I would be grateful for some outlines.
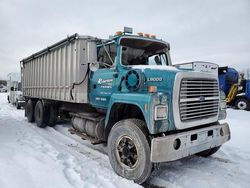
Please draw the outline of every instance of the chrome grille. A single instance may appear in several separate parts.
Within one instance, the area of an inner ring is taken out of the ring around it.
[[[183,78],[181,82],[181,85],[179,101],[179,105],[181,121],[185,122],[186,121],[190,121],[217,116],[218,112],[219,104],[219,95],[218,82],[216,79],[212,79],[196,78],[195,79],[189,78]]]

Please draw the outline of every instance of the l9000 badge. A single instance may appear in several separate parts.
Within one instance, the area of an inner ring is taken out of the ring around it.
[[[161,77],[150,77],[152,78],[147,78],[147,81],[152,82],[160,82],[164,79]]]

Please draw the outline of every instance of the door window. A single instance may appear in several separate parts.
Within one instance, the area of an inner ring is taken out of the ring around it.
[[[116,46],[113,42],[112,44],[108,44],[104,46],[99,47],[97,57],[98,62],[100,62],[100,68],[110,68],[114,66],[115,60],[117,53]]]

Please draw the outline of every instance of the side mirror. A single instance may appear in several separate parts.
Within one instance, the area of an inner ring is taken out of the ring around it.
[[[11,87],[10,90],[13,91],[14,91],[14,87]]]
[[[92,72],[94,72],[99,69],[100,65],[99,66],[99,62],[93,62],[91,63],[90,63],[89,67]]]

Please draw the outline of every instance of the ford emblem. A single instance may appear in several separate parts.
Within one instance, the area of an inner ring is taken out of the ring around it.
[[[205,97],[204,96],[200,96],[199,99],[201,102],[205,101]]]

